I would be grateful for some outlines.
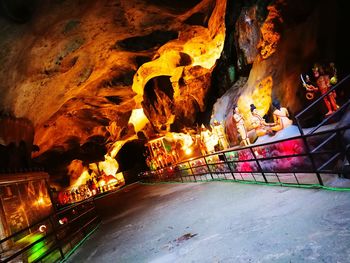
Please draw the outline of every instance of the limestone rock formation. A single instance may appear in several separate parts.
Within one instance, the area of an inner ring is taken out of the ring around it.
[[[29,22],[22,24],[13,23],[1,18],[0,69],[0,109],[10,112],[17,117],[25,117],[33,122],[35,129],[35,143],[41,149],[32,156],[51,170],[53,166],[67,166],[73,159],[82,159],[86,162],[100,160],[114,142],[131,138],[142,128],[147,137],[168,129],[175,120],[182,127],[193,124],[197,113],[206,110],[205,99],[211,84],[211,73],[221,53],[225,37],[225,28],[224,19],[226,2],[213,0],[167,1],[140,1],[136,0],[98,1],[87,1],[41,1]],[[139,113],[144,124],[140,124],[134,113],[138,108],[144,111]],[[147,123],[147,118],[152,120],[151,124]]]
[[[280,100],[282,105],[288,108],[292,116],[311,103],[305,97],[305,89],[301,86],[300,77],[301,73],[309,72],[316,61],[330,61],[338,59],[338,63],[342,63],[342,67],[346,66],[347,62],[341,58],[342,52],[349,53],[346,49],[341,51],[337,48],[341,43],[340,39],[345,39],[339,29],[334,31],[334,28],[345,28],[338,21],[343,19],[344,13],[339,10],[340,4],[323,1],[319,2],[313,1],[306,3],[299,1],[272,1],[266,8],[266,15],[257,11],[261,6],[257,4],[243,8],[236,24],[237,49],[244,59],[243,64],[251,64],[251,69],[246,83],[238,83],[222,97],[218,101],[214,106],[214,117],[223,113],[226,117],[226,130],[236,129],[230,120],[232,116],[232,104],[237,103],[246,120],[246,125],[249,129],[249,120],[251,115],[249,105],[254,104],[262,116],[271,112],[271,103],[274,98]],[[309,125],[318,121],[324,109],[320,108],[319,113],[309,117]],[[327,17],[327,23],[324,22],[323,17]]]

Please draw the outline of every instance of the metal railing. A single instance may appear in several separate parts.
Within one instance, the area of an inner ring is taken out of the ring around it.
[[[243,148],[235,149],[234,148],[184,161],[176,165],[153,171],[144,172],[139,175],[143,182],[190,182],[220,180],[247,181],[258,183],[270,183],[282,185],[306,185],[321,186],[334,175],[341,176],[345,174],[344,163],[344,158],[349,147],[344,145],[342,137],[345,131],[350,130],[350,125],[335,129],[311,134],[303,134],[291,138],[255,145],[251,145]],[[334,139],[325,143],[324,138],[328,137],[332,133]],[[324,142],[324,149],[320,151],[320,145]]]
[[[178,181],[182,182],[191,181],[225,180],[257,182],[278,184],[282,185],[286,184],[323,186],[325,181],[330,176],[336,175],[340,176],[347,175],[348,172],[344,165],[345,161],[345,157],[349,158],[350,154],[350,145],[344,139],[344,133],[350,129],[350,124],[343,125],[342,127],[337,127],[330,130],[319,131],[320,128],[341,115],[347,109],[350,104],[350,100],[348,100],[335,112],[328,116],[317,125],[305,134],[301,125],[302,117],[308,113],[315,107],[323,102],[324,97],[337,90],[341,89],[346,90],[350,84],[350,75],[347,76],[294,117],[301,135],[294,137],[272,142],[249,146],[237,149],[232,149],[200,157],[185,161],[173,166],[153,171],[144,172],[140,174],[141,179],[146,182],[169,181]]]
[[[301,125],[302,117],[304,116],[308,113],[315,107],[322,103],[323,103],[324,98],[330,94],[331,93],[337,91],[341,89],[345,90],[350,87],[350,75],[348,75],[330,89],[324,94],[322,95],[307,107],[295,116],[295,119],[299,129],[301,135],[302,134],[303,136],[304,132]],[[337,111],[323,119],[319,124],[308,132],[308,134],[311,134],[317,131],[321,127],[327,124],[332,119],[341,113],[345,109],[350,105],[350,100],[347,100]]]
[[[0,262],[58,262],[67,258],[77,245],[94,231],[100,223],[100,219],[96,211],[95,203],[92,198],[70,206],[53,213],[38,222],[11,235],[1,240],[0,241]]]

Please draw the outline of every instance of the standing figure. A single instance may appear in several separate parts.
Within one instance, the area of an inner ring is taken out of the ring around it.
[[[255,129],[256,135],[259,137],[268,134],[272,134],[272,131],[271,126],[273,126],[276,124],[272,123],[266,123],[266,121],[259,115],[257,110],[254,104],[252,104],[251,103],[250,108],[252,114],[251,123],[252,127]]]
[[[270,128],[274,131],[279,131],[291,125],[292,125],[293,121],[290,119],[289,118],[289,114],[287,109],[283,107],[281,107],[279,102],[278,100],[274,100],[272,104],[275,108],[273,115],[275,125],[272,127]]]
[[[229,144],[227,140],[223,125],[218,121],[216,120],[215,119],[213,123],[212,130],[213,134],[217,134],[215,135],[217,136],[220,149],[220,150],[224,150],[229,148]]]
[[[329,75],[327,75],[322,67],[314,67],[313,70],[314,77],[315,77],[318,88],[322,95],[328,92],[331,86]],[[335,92],[332,92],[325,96],[323,100],[328,110],[327,114],[325,115],[330,115],[331,114],[339,108],[339,107],[336,103],[335,96],[336,98],[336,96]]]
[[[240,113],[237,105],[234,105],[233,110],[233,118],[236,125],[237,130],[240,135],[244,145],[246,146],[250,145],[250,142],[248,136],[247,131],[245,127],[243,116]]]
[[[213,135],[202,123],[201,132],[201,142],[203,149],[204,150],[206,154],[214,153],[215,151],[215,146],[218,142],[216,135]]]

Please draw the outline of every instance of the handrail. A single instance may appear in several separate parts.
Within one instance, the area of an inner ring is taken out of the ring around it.
[[[10,261],[15,258],[26,253],[30,249],[40,242],[52,237],[55,236],[55,239],[49,249],[42,254],[39,259],[48,256],[58,248],[62,259],[65,257],[64,253],[62,249],[64,245],[63,241],[71,242],[72,237],[74,237],[77,233],[82,232],[83,236],[87,235],[86,228],[99,220],[99,216],[97,213],[91,214],[94,211],[96,211],[96,207],[92,198],[83,201],[57,212],[53,212],[49,215],[29,226],[15,233],[0,240],[0,245],[5,242],[27,231],[40,224],[49,220],[50,230],[43,236],[33,242],[26,244],[22,247],[18,247],[18,249],[10,255],[4,258],[0,258],[0,262],[6,262]],[[74,209],[78,209],[87,203],[92,203],[93,205],[91,207],[87,206],[87,209],[82,210],[81,213],[75,214],[70,221],[63,225],[59,225],[55,220],[59,218],[61,214],[71,211]],[[75,232],[71,233],[65,234],[62,238],[58,239],[58,234],[65,229],[72,230]],[[73,229],[70,227],[74,227],[76,222],[82,222],[77,220],[81,220],[85,224],[82,226],[78,226]],[[35,263],[38,260],[38,259],[35,259]]]
[[[310,131],[309,130],[308,134],[312,134],[322,126],[325,124],[332,118],[344,109],[350,104],[350,100],[348,101],[341,106],[336,112],[334,112],[323,120],[322,121],[321,123],[320,123]]]
[[[321,135],[327,134],[350,129],[350,124],[348,125],[347,125],[330,130],[326,130],[311,134],[309,134],[299,135],[275,141],[258,144],[253,144],[239,148],[232,148],[222,151],[213,153],[206,155],[200,156],[190,159],[185,160],[169,167],[171,167],[184,164],[188,162],[194,161],[211,156],[222,154],[229,152],[236,151],[241,151],[246,150],[252,148],[260,147],[270,145],[277,144],[283,142],[301,139],[304,138],[315,137]],[[155,172],[164,169],[169,168],[167,167],[163,168],[161,168],[154,171]]]
[[[221,178],[220,180],[227,180],[226,174],[231,174],[234,181],[237,181],[236,174],[250,174],[255,182],[260,182],[254,176],[259,173],[264,179],[265,183],[275,182],[268,179],[266,175],[273,174],[281,185],[285,184],[278,174],[292,174],[298,185],[316,185],[323,186],[323,180],[320,174],[330,173],[331,174],[339,174],[344,172],[344,168],[338,167],[331,171],[327,170],[323,170],[326,166],[337,159],[342,157],[345,153],[342,147],[337,143],[338,148],[333,150],[326,150],[319,152],[312,151],[310,147],[310,140],[307,138],[316,138],[317,145],[312,147],[318,150],[325,145],[325,141],[323,137],[329,134],[341,140],[342,132],[350,129],[350,125],[339,126],[334,129],[326,130],[311,134],[301,134],[297,136],[286,138],[276,141],[272,141],[260,144],[246,146],[241,148],[232,148],[180,162],[175,165],[166,167],[153,171],[144,172],[140,174],[146,180],[167,181],[172,180],[184,182],[192,180],[188,178],[193,176],[195,180],[203,181],[202,175],[206,175],[206,178],[210,173],[212,180],[216,180],[212,175],[223,174],[225,179]],[[268,145],[272,145],[295,140],[300,140],[303,144],[303,151],[300,153],[294,153],[282,155],[264,156],[260,157],[252,153],[254,149],[263,147]],[[299,162],[300,166],[293,166],[292,164],[286,168],[266,165],[262,162],[267,161],[279,161],[293,157],[302,158],[307,158],[308,162],[302,161]],[[225,153],[232,152],[237,152],[250,149],[250,154],[246,160],[229,160]],[[333,154],[335,155],[327,161],[327,165],[321,165],[318,160],[314,160],[314,156],[321,154],[328,155]],[[308,184],[298,179],[298,176],[304,174],[313,174],[313,182]],[[219,163],[216,159],[208,163],[207,159],[211,157],[216,157],[223,154],[224,158]],[[257,166],[253,165],[249,165],[248,170],[242,166],[235,168],[238,163],[256,163]],[[196,166],[196,161],[205,159],[205,163],[201,163]],[[190,170],[192,174],[187,174]],[[197,180],[195,176],[200,176]],[[235,166],[231,167],[232,164],[236,164]],[[224,163],[224,167],[220,166]],[[207,168],[207,171],[202,170]]]

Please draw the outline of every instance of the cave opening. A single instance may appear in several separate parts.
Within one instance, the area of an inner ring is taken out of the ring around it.
[[[134,140],[126,143],[124,145],[117,154],[116,159],[119,165],[119,171],[123,172],[126,184],[129,184],[138,181],[137,174],[147,169],[146,161],[146,157],[144,154],[145,150],[144,146],[145,140]]]
[[[170,76],[157,76],[148,81],[145,86],[144,93],[144,101],[145,101],[154,106],[155,106],[157,101],[159,96],[162,100],[165,96],[169,98],[169,99],[173,100],[174,90],[172,84],[170,80]]]

